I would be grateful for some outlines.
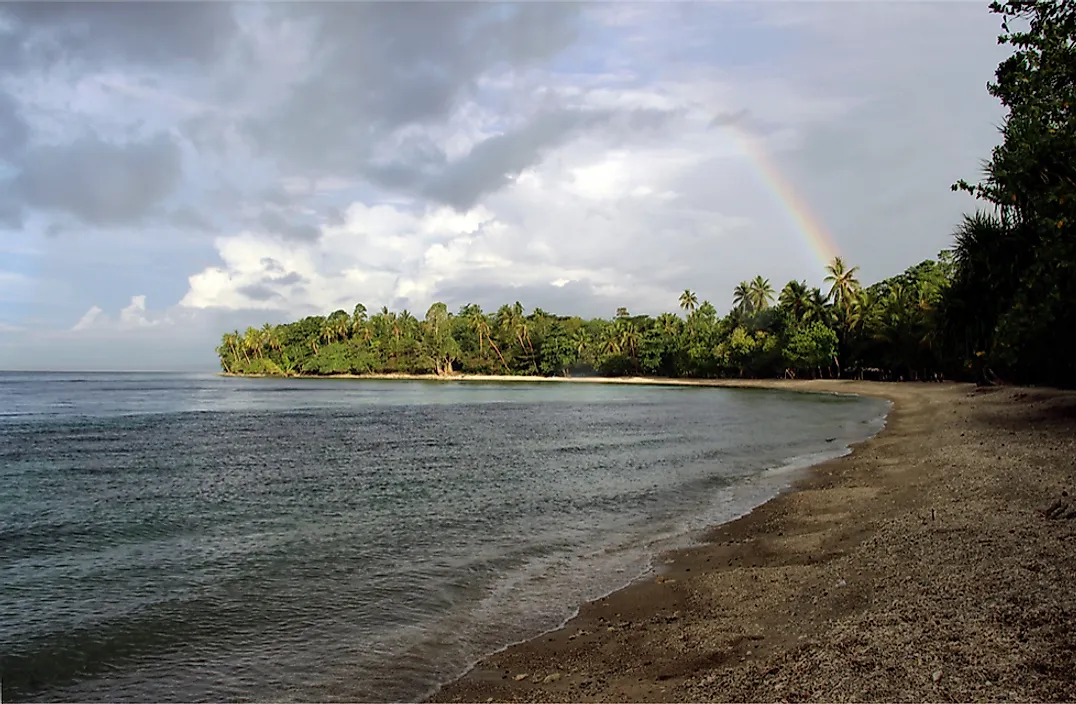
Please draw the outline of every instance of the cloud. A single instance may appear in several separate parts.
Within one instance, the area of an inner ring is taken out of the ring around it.
[[[666,200],[678,198],[670,189],[700,158],[690,149],[611,150],[602,137],[594,136],[554,151],[545,164],[522,171],[513,183],[468,211],[432,206],[416,211],[405,206],[351,204],[341,226],[324,225],[320,241],[281,241],[250,231],[216,240],[221,264],[193,276],[181,305],[209,309],[283,309],[297,315],[348,307],[361,300],[372,306],[389,305],[423,309],[436,300],[445,300],[453,307],[469,302],[458,297],[473,291],[483,305],[494,305],[524,289],[537,295],[529,304],[545,306],[571,300],[573,311],[597,314],[623,303],[653,311],[657,301],[672,301],[683,286],[683,252],[699,257],[717,256],[749,221],[702,210],[683,214],[655,230],[652,218]],[[700,123],[697,132],[701,139],[721,140]],[[295,275],[284,281],[283,271]]]
[[[311,3],[274,6],[275,21],[280,24],[304,23],[313,29],[308,36],[290,36],[295,44],[316,47],[305,66],[305,76],[286,88],[285,98],[268,110],[248,119],[247,128],[261,148],[282,158],[287,166],[301,173],[352,173],[356,168],[377,171],[370,162],[377,144],[410,125],[439,123],[452,113],[457,105],[474,95],[480,75],[501,63],[519,67],[553,55],[573,40],[578,9],[566,3],[522,3],[504,6],[460,3]]]
[[[309,241],[316,240],[320,235],[319,229],[314,225],[307,223],[297,223],[288,220],[277,211],[271,210],[264,210],[257,219],[257,224],[266,232],[291,240]]]
[[[174,142],[162,135],[145,141],[120,144],[107,142],[95,137],[85,137],[68,145],[46,145],[33,148],[26,154],[22,172],[16,178],[14,190],[27,206],[66,213],[92,225],[119,225],[137,223],[151,213],[177,187],[182,171],[180,152]]]
[[[7,3],[0,7],[0,19],[11,24],[12,34],[33,40],[18,42],[10,40],[5,52],[10,58],[20,62],[59,61],[80,61],[91,65],[116,60],[165,66],[174,61],[208,62],[222,53],[237,30],[231,4],[214,2],[189,4],[148,2],[105,3],[71,2],[60,0],[47,2],[28,1]]]
[[[213,231],[212,223],[204,216],[189,206],[185,206],[173,210],[168,214],[166,219],[170,224],[178,229],[205,232],[209,232]]]
[[[105,313],[102,308],[94,305],[79,319],[71,329],[77,331],[87,330],[93,328],[98,319]]]
[[[539,115],[517,130],[485,139],[474,146],[467,155],[449,164],[421,190],[426,196],[464,211],[474,207],[480,198],[505,186],[526,168],[535,164],[546,151],[567,141],[574,132],[609,121],[609,113],[592,113],[559,111]]]
[[[157,320],[151,320],[146,317],[146,295],[137,295],[132,297],[130,304],[121,310],[119,316],[119,323],[121,327],[138,327],[155,325],[161,321]]]
[[[12,162],[28,140],[29,128],[22,114],[20,104],[7,92],[0,89],[0,161]]]
[[[114,319],[107,315],[102,308],[96,305],[91,306],[81,318],[70,329],[75,332],[84,331],[125,331],[151,327],[172,322],[166,313],[146,311],[146,295],[136,295],[131,297],[129,304],[118,312],[118,316]]]
[[[734,112],[722,112],[714,116],[709,123],[711,127],[722,127],[734,125],[744,122],[750,115],[750,111],[744,109]]]
[[[551,310],[606,315],[621,304],[641,313],[669,309],[685,286],[724,309],[736,282],[760,273],[776,284],[794,277],[821,283],[821,263],[802,224],[808,210],[869,281],[893,273],[947,245],[951,226],[971,203],[947,189],[953,179],[975,175],[996,140],[1001,111],[983,88],[1006,49],[996,45],[997,17],[966,3],[705,3],[672,5],[533,3],[146,3],[33,3],[0,5],[0,261],[24,278],[3,319],[69,328],[93,301],[101,304],[81,329],[62,333],[72,350],[127,350],[159,339],[163,355],[201,345],[209,362],[221,328],[369,304],[422,309],[434,300],[492,306],[516,299]],[[27,342],[19,354],[57,360]]]

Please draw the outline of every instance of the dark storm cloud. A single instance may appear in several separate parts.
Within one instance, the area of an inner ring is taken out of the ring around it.
[[[511,181],[523,170],[537,161],[544,152],[565,142],[577,131],[608,121],[611,115],[606,112],[596,113],[568,112],[545,113],[519,129],[487,139],[476,145],[467,156],[452,163],[423,188],[424,194],[432,199],[451,205],[460,210],[470,209],[484,195],[499,189]]]
[[[628,112],[598,111],[551,111],[541,114],[519,129],[489,138],[476,145],[468,155],[451,163],[434,177],[426,181],[422,189],[422,195],[464,211],[475,205],[482,197],[498,190],[509,183],[525,169],[541,161],[542,156],[549,150],[561,146],[578,135],[595,128],[604,128],[624,134],[656,129],[668,123],[674,113],[669,111],[642,109]]]
[[[11,60],[8,67],[39,68],[62,63],[77,70],[125,63],[167,69],[187,59],[224,67],[224,57],[250,63],[244,76],[264,70],[251,35],[239,31],[235,15],[310,29],[310,63],[305,78],[273,86],[275,102],[243,117],[241,90],[226,92],[236,111],[208,111],[182,120],[181,131],[202,154],[226,154],[240,145],[253,146],[260,157],[279,163],[289,176],[362,176],[375,185],[465,208],[504,185],[590,118],[543,114],[522,129],[480,145],[453,164],[429,137],[413,135],[386,160],[374,161],[376,147],[404,126],[443,124],[460,102],[477,94],[479,78],[494,68],[519,68],[554,55],[575,40],[580,7],[567,3],[496,5],[477,3],[285,3],[254,6],[250,12],[225,3],[140,3],[25,2],[0,6],[0,14],[14,29],[8,40],[20,61]],[[70,178],[53,187],[50,177],[63,160],[78,164],[88,144],[74,143],[65,157],[58,146],[40,149],[13,166],[23,170],[18,193],[28,206],[65,210],[93,224],[114,224],[142,216],[148,209],[135,201],[158,200],[169,180],[155,180],[156,170],[125,199],[98,184],[80,187]],[[306,196],[275,189],[259,200],[273,206],[247,223],[290,240],[317,241],[318,227],[289,219],[280,213],[308,200]],[[13,100],[0,96],[0,159],[26,141],[27,131]],[[209,230],[189,213],[173,213],[169,223],[187,229]]]
[[[148,64],[166,65],[185,60],[207,62],[220,55],[237,32],[232,5],[224,2],[183,3],[177,2],[50,2],[35,1],[0,4],[0,16],[12,24],[15,31],[9,35],[3,54],[9,68],[16,62],[24,64],[76,60],[95,63],[117,60]]]
[[[372,145],[403,125],[444,120],[460,99],[472,91],[479,76],[496,65],[519,65],[554,54],[574,38],[577,7],[561,3],[522,3],[508,6],[450,3],[313,3],[273,6],[279,20],[311,20],[316,28],[317,66],[308,79],[297,84],[277,111],[251,119],[248,125],[250,133],[266,152],[276,154],[299,170],[350,174],[368,161]],[[391,181],[391,169],[381,169],[380,178]]]
[[[119,144],[103,141],[96,137],[86,137],[65,145],[49,145],[32,148],[24,154],[22,171],[14,181],[15,194],[30,207],[67,213],[91,225],[122,225],[137,222],[154,211],[157,205],[175,190],[182,173],[181,154],[175,143],[163,134],[147,141]]]
[[[20,106],[9,93],[0,90],[0,161],[12,161],[22,150],[28,138],[29,128],[22,115]]]

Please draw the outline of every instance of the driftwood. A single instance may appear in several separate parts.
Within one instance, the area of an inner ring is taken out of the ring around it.
[[[1068,491],[1063,491],[1060,497],[1042,511],[1045,518],[1053,520],[1064,520],[1076,518],[1076,504],[1069,500]]]

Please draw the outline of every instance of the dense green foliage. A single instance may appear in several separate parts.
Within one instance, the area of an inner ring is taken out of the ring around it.
[[[218,351],[226,372],[280,374],[446,373],[457,372],[524,375],[631,374],[696,377],[743,376],[861,376],[894,379],[919,379],[945,376],[1076,385],[1076,289],[1076,127],[1071,114],[1076,95],[1076,3],[1015,0],[990,5],[1002,18],[1001,43],[1013,46],[1013,54],[1000,64],[988,89],[1008,110],[999,144],[986,166],[984,182],[973,186],[962,180],[952,188],[969,192],[990,207],[966,217],[956,230],[954,247],[895,276],[864,288],[840,258],[828,265],[824,291],[793,280],[777,292],[762,275],[741,283],[733,290],[733,308],[722,318],[711,304],[687,289],[679,298],[681,314],[633,315],[621,307],[612,320],[557,316],[536,308],[528,314],[518,302],[488,314],[471,304],[452,315],[442,303],[433,304],[423,320],[384,309],[371,316],[360,303],[354,310],[225,335]]]
[[[1070,353],[1076,338],[1076,127],[1072,114],[1076,97],[1076,6],[1071,2],[1015,1],[991,4],[992,11],[1003,16],[1000,43],[1012,46],[1013,54],[1000,64],[989,90],[1009,111],[1002,128],[1002,141],[986,165],[984,182],[974,186],[960,180],[953,188],[968,190],[990,206],[990,211],[969,216],[958,231],[955,249],[956,273],[950,293],[942,307],[942,329],[952,354],[987,377],[992,373],[1016,381],[1076,386],[1076,358]]]
[[[467,373],[530,375],[598,374],[703,377],[732,376],[808,376],[866,373],[886,377],[918,378],[934,373],[940,366],[933,347],[934,307],[948,281],[948,259],[943,255],[942,265],[929,260],[898,276],[864,289],[839,258],[828,267],[827,293],[792,280],[776,295],[769,281],[760,276],[735,288],[733,309],[722,318],[711,304],[687,290],[678,299],[682,314],[632,315],[622,307],[611,320],[558,316],[539,309],[527,312],[519,302],[488,314],[471,304],[452,314],[443,303],[434,303],[421,321],[407,311],[382,310],[370,316],[364,305],[279,326],[268,325],[225,334],[218,352],[226,372],[266,374]]]

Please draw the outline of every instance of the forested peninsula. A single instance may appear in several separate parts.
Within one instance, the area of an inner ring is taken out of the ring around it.
[[[677,313],[638,316],[621,307],[612,319],[585,319],[509,304],[489,314],[476,305],[465,305],[453,314],[444,303],[434,303],[420,320],[407,310],[369,312],[364,304],[291,323],[225,333],[218,351],[223,372],[248,375],[427,374],[579,375],[652,375],[672,377],[841,377],[918,380],[938,377],[1076,386],[1076,126],[1072,107],[1076,102],[1076,4],[1011,1],[990,6],[1004,18],[999,42],[1013,47],[1013,54],[1000,64],[988,89],[1007,109],[1000,139],[977,184],[959,181],[951,188],[972,194],[979,206],[955,226],[953,246],[895,276],[865,287],[857,280],[857,268],[836,257],[826,268],[824,290],[791,280],[778,291],[761,274],[736,286],[732,309],[724,315],[690,289],[680,294]]]

